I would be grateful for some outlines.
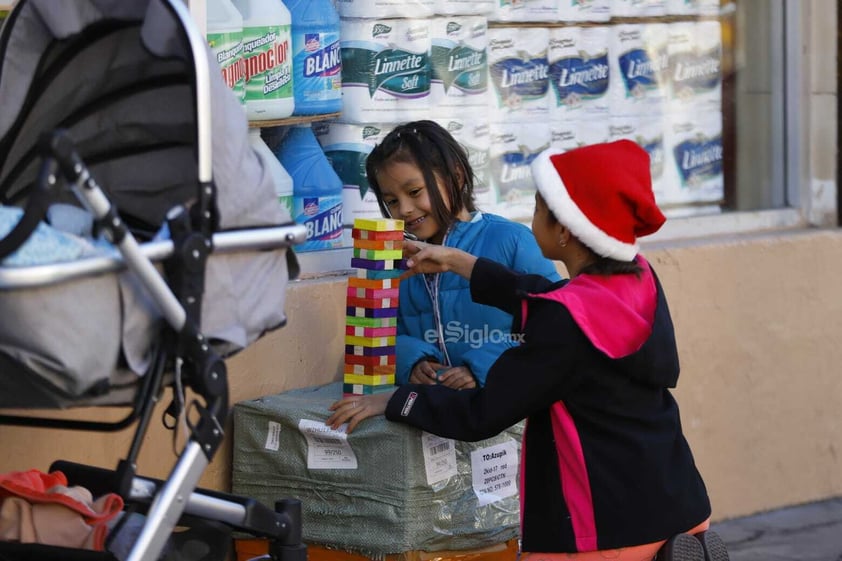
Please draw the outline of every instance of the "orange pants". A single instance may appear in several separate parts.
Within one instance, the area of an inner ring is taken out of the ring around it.
[[[618,549],[571,553],[524,553],[519,557],[520,561],[652,561],[661,547],[665,544],[666,540]],[[707,530],[711,524],[709,518],[686,533],[696,534]]]

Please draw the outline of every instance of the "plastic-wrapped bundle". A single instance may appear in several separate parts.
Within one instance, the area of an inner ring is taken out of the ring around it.
[[[519,509],[517,487],[518,456],[523,425],[519,424],[490,439],[474,443],[441,439],[413,428],[377,417],[365,420],[347,439],[324,425],[329,405],[342,396],[342,383],[288,392],[239,403],[234,406],[233,492],[254,498],[269,505],[286,496],[302,500],[304,541],[372,555],[380,555],[410,551],[465,550],[501,543],[518,536]]]

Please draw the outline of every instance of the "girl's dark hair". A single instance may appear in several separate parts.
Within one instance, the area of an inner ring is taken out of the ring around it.
[[[606,276],[621,274],[634,274],[639,278],[643,270],[641,266],[635,261],[621,261],[610,258],[597,256],[597,260],[582,268],[581,273]]]
[[[374,192],[384,217],[391,216],[384,203],[381,189],[378,180],[378,173],[389,164],[397,162],[414,164],[421,170],[432,206],[432,211],[437,222],[446,229],[457,220],[457,216],[464,208],[471,212],[476,210],[474,199],[474,177],[466,149],[443,127],[431,120],[419,120],[400,125],[391,131],[372,151],[366,159],[366,173],[369,184]],[[449,211],[439,191],[434,173],[440,178],[451,202]]]

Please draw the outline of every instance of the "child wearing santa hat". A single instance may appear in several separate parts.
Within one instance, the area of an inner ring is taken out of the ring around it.
[[[490,369],[484,388],[460,391],[438,386],[404,385],[389,394],[347,397],[333,404],[327,424],[335,428],[347,422],[350,433],[362,419],[379,414],[444,437],[468,441],[485,440],[526,417],[521,456],[521,541],[525,559],[541,560],[694,561],[726,561],[729,556],[721,540],[709,527],[711,508],[707,492],[681,428],[678,406],[670,390],[678,383],[679,363],[673,326],[664,292],[651,265],[639,253],[638,238],[657,231],[666,221],[655,201],[651,185],[648,154],[632,141],[624,140],[584,147],[560,154],[545,152],[531,165],[538,189],[532,231],[546,257],[564,262],[571,279],[554,283],[539,276],[518,274],[494,262],[451,248],[408,243],[410,274],[452,271],[470,280],[472,299],[513,313],[522,344],[503,353]]]

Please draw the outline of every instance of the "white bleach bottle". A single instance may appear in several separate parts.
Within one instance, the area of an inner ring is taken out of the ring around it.
[[[224,81],[231,89],[237,99],[244,104],[244,63],[242,55],[243,41],[243,18],[231,0],[207,0],[207,40],[216,61],[219,65]]]
[[[266,166],[274,181],[276,193],[280,203],[284,208],[288,214],[289,219],[291,220],[293,209],[293,180],[292,178],[266,143],[262,140],[260,129],[256,128],[249,128],[249,139],[250,143]]]
[[[251,121],[281,119],[292,115],[294,108],[291,31],[291,14],[281,0],[233,0],[235,6],[243,17],[243,55],[245,78],[245,101],[247,118]]]

